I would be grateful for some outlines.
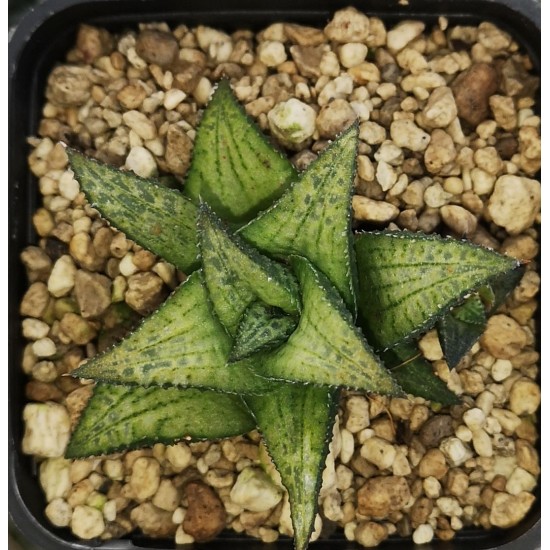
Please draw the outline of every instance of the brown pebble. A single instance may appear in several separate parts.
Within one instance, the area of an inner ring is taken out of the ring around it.
[[[441,540],[445,541],[449,541],[453,539],[454,538],[456,533],[451,529],[437,529],[435,532],[436,537]]]
[[[406,505],[410,498],[411,494],[407,481],[404,477],[396,476],[386,476],[382,477],[369,478],[357,493],[358,505],[358,512],[363,515],[370,516],[374,518],[384,518],[392,511],[400,510]]]
[[[171,66],[170,68],[174,76],[173,87],[181,90],[188,94],[192,93],[196,87],[203,74],[203,66],[183,60],[176,60]]]
[[[412,527],[415,528],[419,525],[427,522],[430,515],[433,509],[433,501],[425,497],[421,497],[415,501],[410,511],[410,518],[412,523]]]
[[[111,36],[106,30],[84,24],[79,26],[76,42],[76,46],[79,55],[84,63],[91,64],[100,57],[109,52],[113,45],[113,41]]]
[[[125,301],[134,310],[144,315],[149,313],[159,305],[167,295],[163,290],[164,285],[161,278],[151,272],[141,272],[133,275],[128,278],[128,289],[125,295]]]
[[[297,46],[295,45],[290,47],[290,52],[295,63],[301,75],[305,77],[317,78],[321,75],[320,70],[320,64],[324,51],[324,46],[319,46],[315,47],[311,46]]]
[[[480,340],[481,346],[495,357],[501,359],[509,359],[517,355],[527,343],[527,336],[518,323],[509,317],[503,314],[493,315],[488,321],[487,327]]]
[[[166,32],[153,29],[146,29],[139,34],[136,41],[136,51],[140,57],[149,63],[153,63],[163,67],[167,67],[174,61],[179,49],[178,42],[172,34]]]
[[[498,86],[498,74],[494,67],[486,63],[475,63],[468,69],[458,75],[451,85],[458,111],[458,116],[465,122],[474,127],[481,123],[489,114],[489,97],[497,92]]]
[[[204,542],[213,539],[223,530],[226,520],[226,512],[222,502],[214,490],[203,483],[197,481],[188,483],[184,489],[184,493],[188,503],[187,511],[182,526],[185,532],[193,537],[198,542]]]
[[[82,317],[87,318],[95,318],[101,315],[109,306],[111,302],[111,291],[112,281],[103,275],[89,272],[84,270],[80,270],[76,273],[74,292]]]
[[[418,475],[423,478],[430,477],[434,477],[439,480],[440,480],[447,474],[448,468],[444,454],[438,449],[429,449],[422,458],[418,466]]]
[[[333,139],[353,122],[358,117],[348,102],[343,99],[336,99],[321,108],[316,120],[316,124],[320,137],[325,138]]]
[[[166,138],[166,148],[165,157],[168,169],[174,174],[184,176],[191,162],[191,156],[193,148],[193,142],[184,131],[182,127],[174,124],[169,127]]]
[[[40,318],[47,309],[50,300],[50,296],[48,292],[47,287],[43,282],[34,282],[28,289],[23,297],[20,306],[20,314],[24,316]]]
[[[419,434],[420,441],[427,448],[437,447],[444,438],[453,435],[453,429],[452,418],[447,415],[435,415],[422,425]]]
[[[518,151],[519,146],[518,141],[515,137],[510,135],[511,136],[504,136],[497,140],[495,147],[500,157],[504,160],[510,160],[514,154]]]
[[[324,34],[320,29],[296,24],[284,24],[284,30],[286,35],[290,41],[301,46],[316,46],[325,42],[327,39]]]
[[[25,385],[25,394],[28,400],[41,402],[52,401],[60,402],[63,398],[63,392],[52,383],[48,383],[32,380]]]

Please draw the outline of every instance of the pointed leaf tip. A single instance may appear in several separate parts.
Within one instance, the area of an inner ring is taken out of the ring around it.
[[[366,232],[358,236],[355,243],[359,275],[359,284],[361,301],[359,306],[362,323],[370,341],[382,348],[388,348],[431,328],[443,316],[469,293],[497,276],[512,272],[518,266],[515,260],[469,242],[403,231],[393,232]]]
[[[294,542],[296,550],[306,550],[311,536],[318,507],[318,497],[324,468],[329,449],[330,438],[335,419],[338,400],[338,392],[327,388],[281,383],[275,384],[272,392],[261,397],[247,397],[246,402],[253,414],[266,443],[268,451],[281,477],[282,482],[288,491],[294,535]]]
[[[356,280],[356,267],[353,250],[351,220],[351,199],[355,175],[358,128],[354,123],[318,156],[300,176],[298,181],[272,206],[240,230],[240,234],[249,242],[265,253],[277,257],[285,258],[293,254],[304,256],[326,275],[345,301],[353,315],[356,310],[355,294]]]
[[[240,224],[245,223],[251,219],[261,210],[266,208],[283,193],[290,182],[296,178],[297,173],[290,161],[278,151],[272,147],[267,138],[247,115],[234,96],[228,81],[224,79],[217,86],[200,122],[194,144],[194,152],[184,189],[184,193],[196,203],[201,199],[207,202],[215,212],[229,222]]]
[[[174,386],[208,388],[224,392],[234,393],[261,392],[268,388],[268,381],[252,374],[247,367],[229,367],[225,366],[231,349],[232,340],[211,310],[207,292],[202,280],[201,271],[192,274],[164,303],[157,311],[145,319],[138,329],[117,345],[103,353],[93,357],[73,372],[74,376],[115,384],[141,385],[145,387],[156,386]]]
[[[144,179],[129,171],[120,170],[92,159],[70,148],[66,148],[69,163],[76,179],[90,204],[114,227],[122,231],[132,240],[188,273],[198,267],[195,223],[197,216],[197,208],[177,190],[168,188],[155,179]]]
[[[255,428],[255,423],[240,398],[236,396],[192,389],[127,387],[99,384],[93,389],[93,394],[85,408],[71,437],[65,456],[70,459],[101,455],[153,445],[158,442],[171,444],[184,438],[199,439],[217,439],[246,433]]]

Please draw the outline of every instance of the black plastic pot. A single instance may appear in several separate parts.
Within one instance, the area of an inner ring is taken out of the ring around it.
[[[263,6],[256,0],[235,0],[225,3],[214,0],[88,0],[48,0],[25,15],[11,36],[9,59],[9,366],[9,512],[12,526],[18,531],[28,547],[43,550],[81,549],[99,547],[106,550],[142,548],[174,548],[174,542],[149,539],[141,535],[104,543],[79,541],[66,529],[53,528],[44,515],[45,500],[30,458],[22,454],[20,444],[23,434],[22,411],[24,403],[25,376],[20,367],[23,346],[18,309],[20,300],[26,288],[26,277],[18,256],[23,247],[37,241],[31,220],[39,200],[36,182],[27,167],[26,137],[35,134],[40,116],[47,74],[73,44],[79,23],[99,25],[114,31],[134,27],[141,21],[165,21],[172,25],[184,23],[190,26],[203,24],[231,31],[240,28],[259,29],[273,22],[282,20],[323,27],[336,9],[352,4],[369,15],[379,16],[390,25],[406,18],[422,19],[431,26],[442,15],[448,16],[451,25],[491,21],[509,32],[529,54],[535,65],[535,71],[540,73],[540,3],[536,0],[413,0],[406,6],[399,5],[396,0],[299,0],[274,0],[273,5]],[[472,529],[460,531],[452,542],[435,541],[423,547],[435,550],[484,550],[495,549],[534,550],[541,547],[540,488],[537,501],[525,520],[512,529],[487,531]],[[209,543],[195,546],[207,550],[263,550],[267,547],[258,541],[228,533]],[[312,547],[322,550],[356,549],[361,547],[337,536],[317,543]],[[414,548],[412,541],[392,537],[380,547],[404,550]],[[268,548],[291,549],[292,543],[289,539],[272,544]]]

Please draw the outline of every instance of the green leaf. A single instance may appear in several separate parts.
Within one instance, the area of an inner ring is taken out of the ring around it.
[[[463,304],[453,309],[448,316],[451,316],[455,319],[465,324],[477,326],[481,325],[485,325],[486,318],[484,306],[480,298],[476,293],[466,298]]]
[[[522,278],[525,272],[525,268],[520,265],[511,271],[498,275],[490,280],[488,285],[493,295],[492,300],[486,300],[482,294],[482,288],[479,289],[480,296],[485,304],[487,309],[487,314],[492,315],[505,301],[508,296],[518,284]]]
[[[442,347],[448,364],[450,368],[455,368],[463,357],[484,332],[488,316],[495,312],[518,283],[525,271],[521,266],[511,271],[491,279],[489,283],[477,289],[478,294],[470,297],[461,305],[454,309],[444,317],[438,321],[437,327]]]
[[[290,314],[298,314],[300,309],[300,301],[297,281],[288,268],[260,254],[236,235],[232,235],[225,231],[218,219],[214,217],[206,205],[201,205],[201,213],[199,217],[199,242],[205,280],[211,302],[218,317],[230,334],[234,336],[243,313],[252,302],[259,300],[270,306],[277,307]]]
[[[71,437],[65,456],[70,459],[105,454],[149,446],[159,443],[170,444],[182,439],[216,439],[238,435],[248,432],[255,428],[255,423],[240,398],[236,396],[192,389],[125,387],[102,384],[98,384],[80,419]]]
[[[517,261],[488,249],[467,242],[441,238],[436,235],[425,235],[400,231],[396,232],[375,232],[361,234],[356,240],[356,251],[359,275],[360,301],[359,307],[361,319],[369,341],[382,348],[387,348],[412,338],[429,329],[454,306],[461,302],[466,294],[486,283],[496,276],[512,272],[518,265]]]
[[[269,350],[284,343],[296,328],[298,320],[260,302],[254,302],[247,309],[240,320],[234,343],[229,360],[231,362],[239,361],[261,351]]]
[[[437,322],[437,328],[442,348],[449,367],[454,368],[473,345],[481,336],[485,329],[487,319],[484,307],[478,295],[471,295],[464,303],[453,310]]]
[[[250,365],[256,364],[254,370],[264,376],[280,380],[299,381],[321,385],[344,386],[384,394],[394,395],[400,393],[400,389],[368,345],[361,332],[354,324],[351,316],[339,295],[324,275],[312,266],[310,262],[300,257],[292,257],[292,265],[300,283],[303,302],[303,311],[297,328],[284,345],[275,350],[249,358],[243,362]]]
[[[324,388],[286,384],[279,384],[277,389],[270,393],[260,397],[249,397],[245,399],[254,416],[266,442],[267,447],[289,495],[296,550],[304,550],[308,546],[318,506],[318,495],[336,414],[337,392]]]
[[[326,275],[341,295],[353,314],[356,308],[354,291],[356,279],[355,264],[351,239],[351,196],[354,184],[356,151],[358,139],[358,125],[352,125],[308,167],[297,182],[270,208],[240,230],[241,236],[265,253],[285,258],[293,254],[304,256]]]
[[[103,353],[93,357],[73,372],[75,376],[117,384],[135,384],[143,386],[189,386],[207,388],[233,393],[268,390],[268,381],[256,376],[245,367],[227,367],[226,363],[232,346],[232,340],[212,312],[200,271],[192,274],[187,281],[176,290],[157,311],[144,320],[140,327],[118,345]]]
[[[228,80],[223,80],[218,85],[200,123],[195,140],[193,157],[184,188],[184,192],[195,202],[204,201],[220,216],[229,222],[244,223],[248,221],[282,195],[290,182],[296,178],[296,172],[289,160],[273,148],[267,139],[248,117],[233,95]]]
[[[197,208],[178,191],[166,187],[154,180],[144,179],[128,171],[122,171],[96,161],[72,149],[67,149],[71,169],[87,199],[112,226],[122,231],[132,240],[171,263],[184,272],[189,272],[198,267],[197,251],[196,221],[198,213]]]
[[[460,404],[460,400],[434,372],[430,363],[424,359],[416,346],[412,344],[401,344],[383,353],[382,358],[394,377],[405,392],[444,405]]]

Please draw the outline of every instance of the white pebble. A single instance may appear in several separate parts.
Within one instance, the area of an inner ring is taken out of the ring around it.
[[[447,458],[450,465],[453,466],[459,466],[474,455],[472,452],[460,439],[453,437],[444,440],[440,445],[440,449]]]
[[[365,44],[359,43],[348,43],[341,46],[338,51],[340,62],[345,68],[350,68],[354,66],[358,65],[364,61],[366,57],[368,52],[368,48]]]
[[[182,90],[175,88],[171,88],[173,89],[168,90],[165,95],[163,104],[166,110],[172,110],[176,108],[186,97],[186,93]]]
[[[115,521],[117,512],[117,508],[116,501],[114,500],[109,500],[104,504],[102,512],[106,521],[111,521],[109,522]]]
[[[67,527],[70,523],[72,515],[72,508],[63,498],[55,498],[45,507],[45,515],[52,524],[57,527]]]
[[[268,67],[275,67],[286,61],[287,57],[284,45],[280,42],[276,41],[265,41],[260,44],[258,48],[258,56],[261,62],[265,64]]]
[[[55,262],[47,284],[49,293],[56,297],[61,297],[66,295],[71,291],[74,286],[76,273],[77,269],[70,255],[63,255]]]
[[[397,120],[392,122],[390,129],[391,137],[395,144],[400,147],[409,149],[416,152],[423,151],[426,149],[430,142],[430,135],[422,130],[411,120]]]
[[[489,457],[493,456],[493,451],[492,442],[490,437],[483,429],[472,430],[472,442],[474,449],[479,456],[484,457]]]
[[[390,467],[393,463],[396,456],[396,451],[393,445],[381,438],[375,436],[366,440],[361,449],[361,456],[382,470]]]
[[[123,276],[128,277],[134,274],[138,271],[138,267],[134,264],[133,259],[134,255],[132,252],[128,252],[121,260],[119,264],[119,268],[120,272]]]
[[[425,493],[427,497],[434,499],[439,497],[441,493],[441,485],[439,481],[434,476],[429,476],[423,480],[423,488]]]
[[[24,453],[44,457],[60,457],[64,454],[66,446],[68,442],[70,431],[70,422],[67,410],[64,406],[54,403],[31,403],[26,405],[23,411],[23,418],[25,425],[25,431],[22,443],[22,449]]]
[[[70,478],[70,461],[60,457],[56,458],[50,458],[44,461],[40,464],[39,477],[40,484],[44,491],[48,502],[58,498],[65,498],[72,486]]]
[[[533,475],[522,468],[516,467],[508,479],[506,486],[506,491],[515,496],[523,491],[531,492],[537,485],[537,480]]]
[[[176,545],[186,545],[193,544],[195,540],[192,536],[186,533],[183,529],[182,525],[179,525],[176,531],[175,536],[175,541]]]
[[[80,505],[75,507],[70,525],[72,532],[81,539],[92,539],[98,537],[103,533],[105,526],[102,512],[94,507]]]
[[[128,169],[132,171],[137,175],[144,178],[148,178],[157,174],[157,165],[152,153],[142,146],[133,146],[131,149],[126,159],[125,166]]]
[[[455,498],[446,496],[438,498],[436,502],[437,506],[442,513],[446,516],[450,517],[455,516],[462,516],[463,511],[458,502]]]
[[[466,425],[472,430],[483,428],[485,424],[486,419],[486,415],[481,409],[477,408],[473,408],[464,412],[463,416],[463,420]]]
[[[434,531],[430,524],[422,524],[417,527],[413,533],[413,540],[415,544],[424,544],[428,543],[432,541],[434,536]]]
[[[32,346],[33,353],[38,357],[50,357],[56,354],[57,350],[56,344],[50,338],[46,337],[35,341]]]
[[[316,113],[313,108],[297,99],[292,98],[287,101],[279,103],[271,110],[267,114],[268,121],[271,132],[285,144],[291,147],[299,145],[308,139],[314,134],[316,127]]]
[[[495,381],[499,382],[505,380],[511,374],[513,370],[513,366],[510,360],[504,359],[497,359],[492,366],[491,371],[491,375]]]
[[[144,114],[136,110],[132,110],[124,113],[122,116],[124,123],[135,132],[138,136],[144,140],[150,140],[156,137],[157,133],[155,124]]]
[[[77,197],[80,191],[79,183],[75,180],[72,171],[66,170],[62,175],[59,181],[59,190],[61,195],[65,198],[72,201]]]
[[[280,488],[276,486],[265,472],[257,468],[249,467],[243,470],[239,475],[230,493],[230,497],[232,501],[246,509],[256,512],[261,512],[269,510],[278,504],[282,497],[282,492]]]
[[[44,322],[37,319],[31,318],[25,318],[22,323],[22,332],[24,337],[30,340],[37,340],[45,337],[48,335],[50,328],[48,324]]]

